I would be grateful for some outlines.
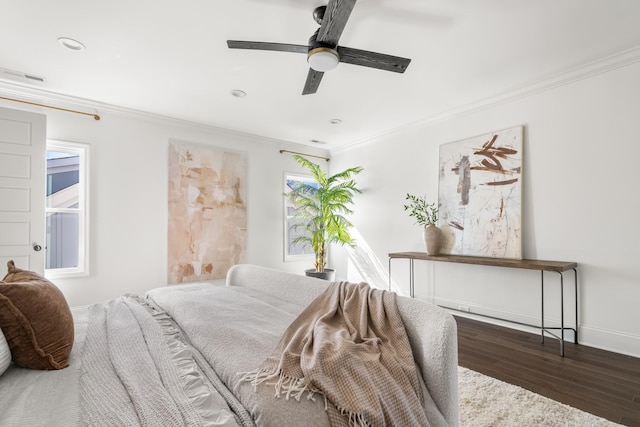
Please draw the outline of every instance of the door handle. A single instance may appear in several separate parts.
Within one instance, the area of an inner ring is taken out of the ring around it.
[[[33,245],[33,250],[37,252],[41,251],[42,250],[42,246],[34,242],[32,245]]]

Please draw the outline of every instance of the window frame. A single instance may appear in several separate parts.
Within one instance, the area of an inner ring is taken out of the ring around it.
[[[78,208],[53,208],[47,207],[45,202],[45,218],[50,213],[78,213],[78,260],[77,267],[63,268],[45,269],[45,277],[54,279],[61,278],[86,277],[90,275],[90,259],[89,248],[90,238],[89,227],[90,223],[89,218],[90,196],[89,198],[90,180],[90,148],[89,144],[77,142],[54,140],[47,140],[46,147],[46,151],[59,151],[71,153],[78,155],[79,159],[79,193]],[[45,252],[45,259],[48,254]],[[45,247],[45,251],[49,249]]]
[[[290,232],[289,221],[293,216],[288,215],[287,207],[291,206],[286,195],[283,198],[283,262],[290,262],[315,260],[315,255],[311,248],[311,253],[305,254],[289,254],[289,234]],[[284,172],[283,183],[285,194],[287,193],[287,180],[295,180],[299,181],[312,182],[316,183],[316,180],[311,175],[307,174],[294,173]]]

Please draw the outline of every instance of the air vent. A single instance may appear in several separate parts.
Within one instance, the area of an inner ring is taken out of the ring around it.
[[[8,69],[4,68],[0,68],[0,78],[7,78],[13,80],[25,82],[30,83],[44,83],[46,78],[30,74],[22,72]]]
[[[42,77],[25,74],[24,77],[24,78],[34,80],[40,82],[44,82],[44,78]]]

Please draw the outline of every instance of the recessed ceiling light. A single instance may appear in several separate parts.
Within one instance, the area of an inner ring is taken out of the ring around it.
[[[81,51],[85,50],[85,45],[77,40],[66,37],[60,37],[57,39],[60,45],[68,49],[75,51]]]
[[[242,98],[246,96],[246,92],[245,92],[241,90],[236,89],[231,91],[231,95],[237,98]]]
[[[329,121],[330,123],[335,125],[343,123],[341,119],[334,118],[336,119],[332,119]]]

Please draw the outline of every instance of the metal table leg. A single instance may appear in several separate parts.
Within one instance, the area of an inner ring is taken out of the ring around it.
[[[388,291],[391,291],[391,262],[393,258],[389,257],[388,264],[388,269],[389,273],[388,280]]]
[[[409,281],[410,287],[409,292],[411,297],[413,298],[414,296],[415,279],[414,278],[414,261],[411,257],[411,259],[409,259],[410,263],[409,265],[410,269],[410,283]],[[391,271],[391,262],[393,258],[390,257],[388,261],[389,276],[388,277],[388,290],[391,291],[391,282],[392,278]]]
[[[410,261],[410,297],[413,298],[414,296],[414,288],[415,284],[414,280],[414,261],[412,258]]]
[[[564,276],[563,272],[557,272],[560,277],[560,315],[561,313],[560,326],[559,328],[545,326],[544,310],[544,271],[541,271],[541,327],[541,342],[544,344],[545,332],[560,341],[560,355],[564,357],[564,330],[572,330],[574,333],[574,338],[573,342],[577,344],[579,343],[578,330],[579,324],[578,277],[578,273],[576,268],[573,268],[574,276],[574,322],[575,320],[574,327],[566,327],[564,317]],[[560,335],[557,335],[550,330],[560,330]]]
[[[578,342],[578,276],[577,269],[573,267],[574,275],[574,286],[575,308],[575,320],[574,339],[574,343],[577,344]]]
[[[562,272],[559,272],[560,276],[560,290],[561,294],[560,295],[561,313],[560,344],[560,352],[561,356],[564,356],[564,329],[565,331],[564,324],[564,287],[563,276]]]
[[[543,345],[545,336],[544,335],[545,331],[544,320],[544,272],[545,271],[541,270],[541,342]]]

